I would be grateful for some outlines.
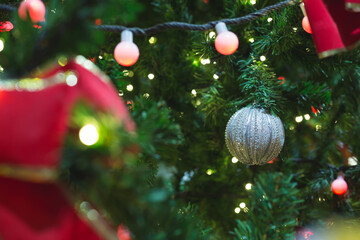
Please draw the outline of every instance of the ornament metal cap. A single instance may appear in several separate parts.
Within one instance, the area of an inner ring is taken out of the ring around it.
[[[133,42],[133,34],[132,32],[128,30],[125,30],[121,32],[121,41],[126,42]]]
[[[216,24],[215,28],[218,35],[223,32],[227,32],[228,30],[225,23],[224,22],[220,22]]]

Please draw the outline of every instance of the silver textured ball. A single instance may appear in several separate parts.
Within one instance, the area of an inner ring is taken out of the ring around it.
[[[276,157],[280,152],[284,144],[285,138],[284,127],[279,117],[265,113],[265,111],[261,109],[245,107],[236,112],[230,119],[227,125],[225,135],[226,144],[231,154],[244,164],[253,165],[259,165],[267,163]]]

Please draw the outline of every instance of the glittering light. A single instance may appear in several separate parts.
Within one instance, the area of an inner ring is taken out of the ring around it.
[[[267,58],[263,55],[259,57],[261,58],[260,59],[261,61],[265,61],[266,59]]]
[[[251,183],[247,183],[245,186],[246,191],[247,190],[251,190],[252,186],[252,184]]]
[[[239,214],[241,210],[238,206],[237,208],[235,208],[234,212],[237,214]]]
[[[310,115],[309,114],[305,114],[304,116],[305,120],[310,120]]]
[[[66,78],[66,84],[71,87],[75,86],[77,84],[78,80],[77,76],[74,74],[69,74]]]
[[[0,52],[3,51],[4,47],[4,42],[1,38],[0,40]]]
[[[211,38],[214,38],[216,34],[214,31],[211,31],[209,34],[210,39]]]
[[[149,43],[151,44],[155,44],[157,42],[157,38],[152,36],[152,37],[149,38]]]
[[[271,22],[273,20],[270,16],[267,20],[267,22]]]
[[[303,121],[303,116],[297,116],[295,119],[296,122],[299,123]]]
[[[127,85],[126,89],[128,89],[126,90],[130,92],[133,91],[134,88],[133,85],[129,84],[130,85]]]
[[[194,88],[191,92],[191,93],[195,98],[197,94],[197,92]]]
[[[211,175],[215,172],[214,170],[210,169],[209,168],[206,172],[206,174],[210,176]]]
[[[200,62],[202,62],[200,63],[204,65],[209,64],[211,63],[210,59],[201,59]]]
[[[214,74],[213,77],[215,80],[219,79],[219,76],[216,74]]]
[[[246,206],[247,205],[243,202],[239,204],[240,208],[244,209]]]
[[[353,166],[359,165],[358,164],[358,159],[356,157],[352,156],[353,157],[349,157],[348,160],[348,165]]]
[[[250,2],[253,6],[254,5],[256,4],[256,0],[250,0]]]
[[[295,32],[299,29],[296,27],[294,27],[293,30]]]
[[[232,158],[232,163],[237,163],[238,161],[239,160],[235,157]]]
[[[87,124],[80,129],[79,134],[80,141],[85,145],[90,146],[96,144],[99,139],[99,134],[95,126],[91,124]]]
[[[155,76],[153,73],[149,73],[151,74],[148,74],[148,78],[151,80],[153,80]]]
[[[255,42],[254,41],[254,38],[250,38],[248,41],[251,43]]]

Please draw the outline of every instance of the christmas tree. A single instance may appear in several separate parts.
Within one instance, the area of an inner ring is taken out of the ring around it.
[[[44,0],[44,20],[41,0],[2,0],[0,7],[0,127],[3,133],[0,142],[0,190],[4,199],[0,201],[0,238],[5,240],[20,239],[130,239],[149,240],[234,239],[238,240],[321,239],[358,239],[359,176],[358,157],[360,153],[359,133],[360,50],[355,48],[359,41],[358,0],[329,0],[305,1],[306,12],[299,7],[301,1],[249,0],[61,0]],[[119,63],[124,50],[113,51],[120,41],[131,43],[131,37],[139,52],[139,57],[131,52],[135,64]],[[222,43],[216,38],[229,31],[233,32],[234,51],[220,53]],[[320,31],[330,29],[344,41],[344,47],[328,49],[324,42],[335,42],[335,37]],[[319,23],[320,16],[331,16],[332,21]],[[320,12],[320,5],[329,12]],[[220,30],[218,22],[226,23]],[[52,148],[49,154],[43,148]]]

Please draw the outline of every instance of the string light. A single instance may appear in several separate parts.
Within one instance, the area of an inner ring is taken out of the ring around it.
[[[266,59],[267,58],[263,55],[259,57],[261,58],[260,59],[261,61],[265,61]]]
[[[99,135],[98,131],[95,126],[91,124],[87,124],[80,129],[79,134],[79,138],[81,142],[85,145],[90,146],[96,144],[99,139]]]
[[[126,89],[128,89],[126,90],[130,92],[133,91],[133,85],[129,84],[130,85],[127,85]]]
[[[155,76],[153,73],[149,73],[151,74],[148,74],[148,79],[153,80]]]
[[[358,164],[358,159],[356,157],[352,156],[353,157],[349,157],[348,160],[348,165],[353,166],[359,165]]]
[[[254,38],[250,38],[249,41],[250,43],[254,43]]]
[[[239,160],[235,157],[232,158],[232,163],[237,163],[238,161]]]
[[[66,78],[66,84],[71,87],[75,86],[77,84],[78,80],[77,76],[74,74],[73,73],[69,74]]]
[[[152,37],[149,38],[149,43],[151,44],[155,44],[157,42],[157,38],[152,36]]]
[[[267,20],[267,22],[271,22],[273,20],[270,16]]]
[[[295,32],[297,32],[298,28],[296,27],[294,27],[293,30]]]
[[[214,38],[216,34],[214,31],[211,31],[209,34],[210,39],[211,38]]]
[[[99,59],[103,59],[103,58],[100,54],[98,57]]]
[[[119,96],[123,96],[124,95],[123,91],[119,90]]]
[[[191,92],[191,93],[195,98],[197,94],[197,92],[194,88]]]
[[[210,176],[211,175],[215,172],[214,170],[210,169],[209,168],[206,172],[206,174]]]
[[[323,127],[321,125],[317,125],[315,126],[316,130],[317,131],[318,131]]]
[[[305,114],[304,116],[305,120],[310,120],[310,115],[309,114]]]
[[[240,208],[244,209],[246,206],[247,205],[243,202],[239,204]]]
[[[252,184],[251,183],[247,183],[245,186],[246,191],[247,190],[251,190],[252,186]]]
[[[144,93],[144,95],[142,95],[146,98],[149,98],[150,96],[150,94],[148,93]]]
[[[1,38],[0,40],[0,52],[3,51],[4,47],[4,42]]]
[[[219,76],[216,74],[214,74],[213,77],[215,80],[219,79]]]
[[[210,59],[201,59],[200,61],[202,65],[210,64],[211,63]]]
[[[253,6],[254,5],[256,4],[256,0],[250,0],[250,2]]]
[[[236,207],[234,211],[236,214],[239,214],[241,210],[239,207]]]
[[[299,123],[303,121],[303,117],[301,116],[297,116],[295,119],[296,122]]]

